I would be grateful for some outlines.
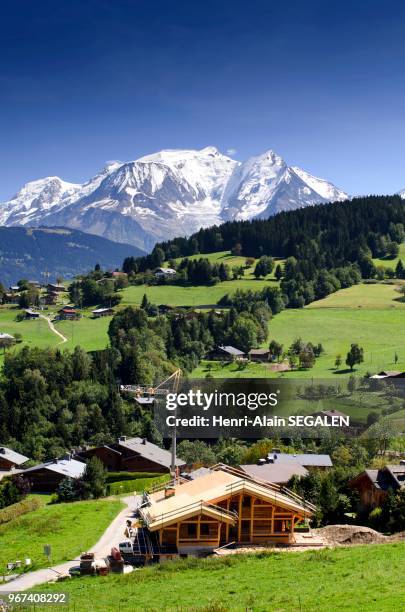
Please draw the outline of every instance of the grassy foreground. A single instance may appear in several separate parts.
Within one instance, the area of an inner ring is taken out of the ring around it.
[[[372,545],[328,550],[318,550],[294,553],[285,552],[235,556],[218,559],[197,560],[193,559],[168,563],[140,570],[128,575],[113,575],[103,578],[79,578],[57,585],[41,586],[41,591],[51,592],[64,591],[70,595],[69,610],[99,611],[122,610],[198,610],[221,612],[226,610],[283,611],[315,611],[330,612],[334,610],[389,611],[402,609],[405,601],[405,583],[403,579],[403,561],[405,553],[405,544]]]
[[[43,551],[44,544],[50,544],[52,548],[51,563],[56,564],[73,559],[83,551],[94,545],[107,527],[124,506],[117,500],[98,500],[81,502],[47,505],[0,526],[0,572],[4,570],[7,562],[29,558],[32,562],[32,571],[49,565]]]

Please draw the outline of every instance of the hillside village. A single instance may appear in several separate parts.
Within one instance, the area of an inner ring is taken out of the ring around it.
[[[56,572],[59,577],[130,573],[132,569],[187,557],[216,559],[261,550],[309,551],[358,542],[386,544],[400,542],[404,529],[405,469],[403,380],[405,376],[402,329],[404,244],[399,226],[389,228],[399,243],[389,244],[387,237],[357,265],[340,266],[304,282],[295,293],[291,290],[304,264],[286,252],[278,256],[247,254],[239,243],[228,250],[201,252],[199,245],[170,243],[157,247],[150,256],[125,259],[121,270],[107,271],[98,266],[74,279],[21,280],[1,291],[0,322],[3,374],[0,384],[0,533],[6,542],[0,557],[5,577],[0,589],[25,589],[52,579]],[[329,420],[342,419],[345,424],[333,431],[321,428],[315,431],[267,428],[251,439],[229,435],[206,440],[177,438],[175,452],[172,439],[163,439],[154,419],[155,406],[181,371],[185,378],[215,384],[215,379],[280,379],[290,383],[288,400],[279,415],[300,414]],[[15,541],[21,527],[38,523],[38,539]],[[67,549],[62,547],[62,532],[68,540],[74,523],[76,533]],[[52,560],[44,556],[45,539],[54,551]],[[60,527],[52,533],[45,524],[54,519]],[[211,239],[208,230],[198,240]]]

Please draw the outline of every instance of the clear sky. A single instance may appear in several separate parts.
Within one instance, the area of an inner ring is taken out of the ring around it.
[[[26,181],[54,174],[79,183],[97,172],[108,159],[130,160],[162,148],[199,148],[215,144],[221,151],[236,150],[234,157],[241,159],[271,148],[284,157],[286,161],[332,181],[351,193],[391,193],[405,186],[405,2],[399,0],[155,0],[3,0],[0,7],[0,201],[9,198]]]

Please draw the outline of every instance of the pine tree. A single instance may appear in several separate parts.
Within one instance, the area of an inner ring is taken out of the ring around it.
[[[141,309],[146,310],[149,304],[149,303],[146,293],[145,295],[144,293],[141,304]]]
[[[105,495],[106,487],[106,471],[102,463],[98,457],[92,457],[87,464],[82,479],[83,493],[85,498],[98,498]]]
[[[405,274],[404,273],[404,267],[402,261],[403,260],[399,260],[396,266],[395,271],[395,276],[400,279],[404,278]]]

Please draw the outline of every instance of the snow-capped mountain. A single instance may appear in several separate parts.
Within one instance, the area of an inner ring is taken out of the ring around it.
[[[65,182],[58,177],[48,177],[27,183],[10,201],[0,205],[0,225],[29,225],[38,218],[40,218],[48,213],[64,199],[74,195],[82,185]]]
[[[315,204],[347,199],[348,195],[325,180],[316,177],[296,167],[289,167],[283,159],[271,150],[241,163],[223,155],[214,146],[198,150],[166,150],[128,162],[111,162],[98,174],[82,185],[67,183],[54,176],[29,183],[10,201],[0,205],[0,223],[7,226],[24,225],[64,226],[103,236],[116,241],[129,243],[148,250],[158,241],[192,233],[201,228],[232,219],[247,219],[270,216],[278,212]]]

